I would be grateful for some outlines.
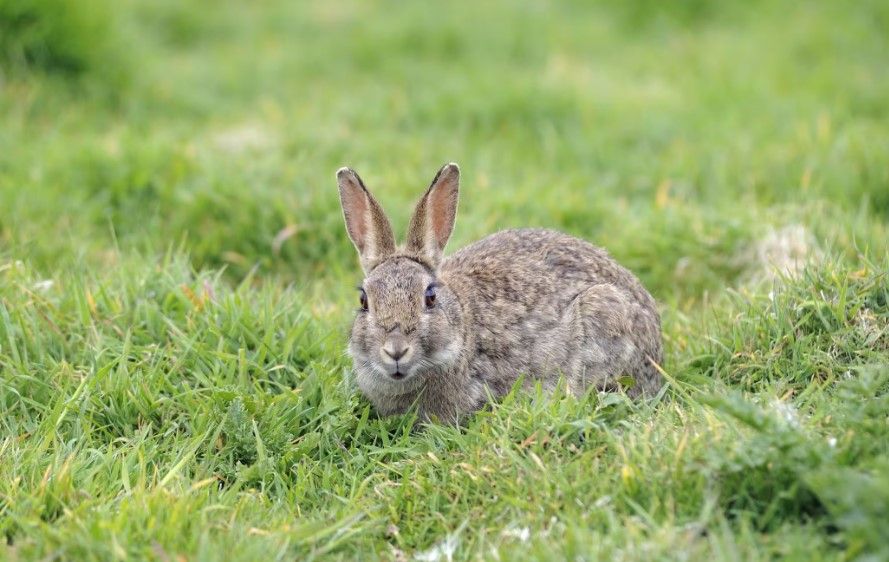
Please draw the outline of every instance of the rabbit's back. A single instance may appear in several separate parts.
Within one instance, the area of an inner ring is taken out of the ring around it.
[[[496,233],[462,249],[442,262],[439,275],[461,298],[468,317],[466,337],[473,351],[468,366],[472,376],[499,394],[508,390],[519,375],[524,374],[542,380],[546,386],[564,375],[571,390],[580,391],[591,384],[604,389],[617,387],[617,380],[626,374],[635,381],[628,384],[630,394],[651,394],[661,386],[661,379],[652,362],[661,363],[660,321],[654,300],[634,275],[611,258],[604,250],[577,238],[559,232],[542,229],[515,229]]]

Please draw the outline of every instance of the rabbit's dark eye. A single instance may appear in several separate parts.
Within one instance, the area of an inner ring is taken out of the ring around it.
[[[359,288],[360,294],[360,304],[361,308],[364,312],[368,310],[368,301],[366,293],[363,288]]]
[[[435,303],[436,296],[435,285],[429,285],[426,289],[424,294],[425,302],[425,306],[428,308],[432,308]]]

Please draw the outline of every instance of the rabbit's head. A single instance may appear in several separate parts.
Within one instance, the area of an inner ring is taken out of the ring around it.
[[[359,385],[365,390],[396,394],[407,385],[419,384],[427,376],[435,376],[459,360],[465,338],[461,308],[456,296],[436,275],[443,250],[453,230],[458,199],[459,169],[456,164],[448,164],[441,169],[417,205],[409,226],[406,244],[402,247],[396,247],[391,225],[379,205],[353,170],[344,167],[337,172],[339,191],[348,234],[358,251],[365,277],[359,289],[359,304],[352,330],[349,348]]]

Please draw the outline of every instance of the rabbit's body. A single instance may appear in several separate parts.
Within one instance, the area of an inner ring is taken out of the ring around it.
[[[452,421],[481,407],[490,396],[501,397],[524,375],[526,385],[538,381],[551,388],[562,378],[571,392],[579,393],[591,386],[609,391],[626,385],[629,395],[652,395],[663,384],[654,363],[660,363],[662,357],[660,323],[655,302],[636,277],[595,246],[562,233],[540,229],[507,230],[489,236],[441,260],[441,252],[454,223],[435,215],[435,205],[456,209],[456,170],[453,166],[453,197],[436,202],[436,185],[448,167],[443,168],[418,207],[404,250],[382,238],[363,245],[362,260],[367,275],[362,290],[362,305],[353,327],[350,343],[358,385],[382,415],[401,413],[416,405],[422,417]],[[369,198],[363,209],[372,209],[365,224],[383,231],[379,217],[371,217],[377,204]],[[429,233],[417,225],[426,214]],[[344,196],[347,224],[352,218]],[[433,232],[444,221],[445,234]]]

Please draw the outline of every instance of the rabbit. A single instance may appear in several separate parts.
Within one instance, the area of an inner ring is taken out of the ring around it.
[[[568,391],[577,396],[591,386],[604,390],[625,389],[629,397],[653,396],[663,384],[659,369],[662,358],[662,339],[659,314],[654,300],[635,276],[599,248],[583,240],[553,230],[527,228],[499,231],[444,258],[443,252],[454,228],[459,194],[459,167],[451,162],[440,169],[413,212],[404,246],[397,246],[389,220],[356,172],[346,167],[337,170],[336,176],[347,233],[357,250],[365,278],[359,288],[359,302],[348,345],[358,386],[381,416],[403,413],[416,406],[420,419],[454,423],[508,392],[522,376],[525,386],[539,384],[552,390],[562,378]]]

